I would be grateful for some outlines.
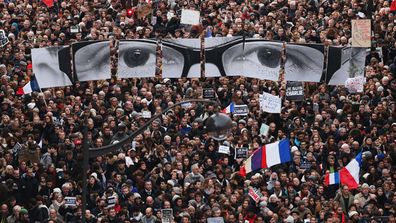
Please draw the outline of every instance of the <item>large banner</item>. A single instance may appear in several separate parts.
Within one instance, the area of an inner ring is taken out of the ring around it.
[[[348,78],[353,78],[359,76],[364,76],[365,61],[366,55],[366,48],[344,47],[330,47],[328,56],[327,71],[325,77],[325,82],[330,85],[344,85]]]
[[[223,76],[242,76],[277,81],[279,76],[282,46],[281,42],[266,41],[261,39],[253,39],[251,38],[247,39],[240,37],[238,38],[233,38],[229,41],[225,42],[226,39],[210,38],[205,41],[205,57],[206,59],[205,64],[209,64],[205,68],[206,73],[215,74]]]
[[[37,48],[31,50],[32,62],[32,68],[40,88],[44,88],[59,87],[65,86],[72,85],[71,76],[70,50],[70,47],[66,46],[61,46],[57,47]]]
[[[285,79],[288,81],[297,81],[316,82],[320,82],[323,73],[324,63],[324,45],[314,44],[306,44],[300,45],[289,43],[286,46],[286,52],[285,75]]]
[[[162,78],[179,78],[184,77],[195,78],[201,76],[200,55],[200,39],[174,39],[170,40],[166,40],[162,41],[162,56],[163,54],[162,62]]]
[[[266,80],[278,81],[280,69],[284,65],[285,81],[323,82],[332,85],[344,85],[347,79],[364,75],[366,48],[346,47],[332,47],[327,48],[319,44],[297,44],[289,43],[284,47],[283,42],[269,41],[255,38],[233,37],[217,37],[215,38],[206,38],[201,50],[201,39],[169,39],[161,41],[162,58],[157,57],[157,40],[140,39],[136,40],[121,40],[118,45],[118,57],[117,72],[119,78],[141,78],[154,77],[156,71],[158,58],[162,61],[162,78],[201,78],[201,66],[204,61],[205,77],[236,76],[241,76]],[[111,78],[111,69],[110,46],[109,41],[84,41],[67,46],[32,49],[32,55],[33,71],[41,88],[46,88],[71,85],[77,81],[103,80]],[[281,64],[282,55],[286,56],[285,63]],[[328,49],[327,58],[325,62],[325,49]],[[71,68],[72,60],[75,67]]]
[[[154,40],[122,40],[119,44],[118,72],[118,77],[121,78],[147,77],[154,77],[156,69],[156,54],[157,42]]]
[[[81,81],[100,80],[111,79],[110,53],[110,46],[109,41],[89,41],[87,42],[79,42],[72,44],[73,59],[74,69],[74,81]]]

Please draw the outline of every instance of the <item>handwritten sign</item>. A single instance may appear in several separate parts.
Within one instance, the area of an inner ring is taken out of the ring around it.
[[[303,101],[304,99],[304,87],[302,82],[293,82],[291,81],[286,83],[286,99],[292,101]]]
[[[200,23],[200,12],[198,11],[182,9],[181,18],[180,24],[181,23],[183,24],[196,25]]]
[[[234,108],[233,115],[240,116],[247,116],[249,112],[248,106],[246,105],[234,105]]]
[[[367,19],[360,19],[358,20],[353,20],[351,21],[352,25],[352,46],[355,47],[371,47],[371,20]]]
[[[260,95],[260,106],[262,111],[270,113],[280,113],[281,111],[281,98],[265,92],[264,91],[262,95]]]
[[[263,122],[260,128],[260,135],[263,136],[267,136],[269,131],[269,126],[264,123]]]
[[[345,83],[345,87],[349,90],[350,93],[356,93],[363,92],[364,88],[364,84],[366,81],[364,76],[359,76],[352,78],[348,78]]]

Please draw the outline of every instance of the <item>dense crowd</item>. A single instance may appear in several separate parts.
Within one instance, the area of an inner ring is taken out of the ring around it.
[[[215,217],[222,217],[226,223],[295,222],[396,222],[396,145],[396,36],[395,15],[390,12],[388,0],[288,0],[216,0],[179,0],[133,1],[133,16],[129,17],[122,1],[86,0],[55,1],[53,7],[47,7],[43,2],[34,0],[0,0],[0,23],[10,42],[0,50],[0,206],[0,223],[29,222],[80,222],[84,214],[88,222],[140,222],[145,223],[164,222],[203,223]],[[372,18],[372,48],[366,59],[366,82],[363,93],[349,93],[344,86],[328,86],[318,83],[305,83],[305,100],[300,102],[285,100],[285,83],[233,77],[170,80],[161,78],[117,79],[115,67],[112,80],[77,83],[68,87],[47,89],[27,95],[18,94],[18,89],[26,84],[32,74],[30,48],[64,45],[83,40],[112,40],[146,38],[197,38],[204,30],[207,37],[244,35],[271,40],[304,43],[324,43],[328,45],[349,45],[351,36],[351,19]],[[163,115],[131,143],[112,154],[90,159],[87,205],[87,211],[82,213],[82,167],[83,127],[87,126],[89,147],[100,147],[118,141],[144,124],[147,120],[142,113],[158,114],[171,105],[189,98],[202,98],[202,88],[214,87],[222,109],[232,103],[249,105],[249,116],[232,116],[233,128],[225,141],[218,142],[210,138],[204,129],[205,119],[220,109],[211,105],[193,103],[189,106],[178,107]],[[249,148],[249,154],[263,145],[286,137],[291,140],[292,162],[251,173],[245,177],[238,174],[244,159],[234,157],[236,148]],[[363,154],[359,188],[351,190],[346,186],[324,185],[324,174],[342,169],[360,150]],[[268,114],[259,110],[259,96],[264,91],[283,97],[281,114]],[[197,26],[180,25],[181,9],[201,10],[202,24]],[[259,191],[260,199],[256,202],[247,194],[250,187]],[[230,146],[230,154],[218,153],[219,144]],[[163,209],[172,210],[170,219],[163,218]],[[269,126],[268,135],[259,131],[263,123]],[[152,13],[142,13],[141,7],[149,8]]]

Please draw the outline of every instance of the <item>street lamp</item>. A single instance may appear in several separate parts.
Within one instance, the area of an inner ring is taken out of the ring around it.
[[[86,213],[87,185],[87,173],[89,169],[89,158],[93,158],[111,153],[112,152],[116,151],[126,144],[131,142],[136,136],[142,133],[149,127],[151,123],[158,119],[164,114],[170,110],[178,106],[189,103],[195,102],[199,103],[212,104],[218,107],[219,105],[217,101],[214,101],[202,99],[191,99],[180,102],[168,107],[159,114],[158,114],[153,117],[142,126],[134,132],[120,140],[116,143],[97,148],[88,148],[87,125],[84,126],[83,135],[84,140],[83,149],[83,177],[82,212],[82,222],[85,223],[86,222],[85,211]],[[216,113],[206,119],[205,126],[205,130],[210,137],[216,140],[224,140],[228,135],[232,127],[232,121],[229,116],[221,113]]]

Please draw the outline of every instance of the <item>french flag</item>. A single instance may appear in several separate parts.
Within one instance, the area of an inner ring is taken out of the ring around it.
[[[289,140],[288,138],[269,144],[267,144],[258,149],[246,160],[244,165],[240,168],[240,175],[245,176],[250,172],[264,168],[269,168],[275,165],[291,161],[291,153]]]
[[[340,183],[339,172],[335,172],[333,173],[327,173],[325,176],[325,184],[326,186],[331,185],[338,184]]]
[[[224,113],[229,114],[234,112],[234,105],[236,105],[232,102],[231,101],[230,105],[225,108],[220,112]]]
[[[29,94],[35,91],[37,92],[40,91],[40,88],[36,79],[33,77],[24,87],[20,87],[16,93],[18,95]]]
[[[343,168],[336,173],[327,173],[325,176],[325,183],[326,185],[339,184],[345,185],[349,187],[349,189],[355,189],[359,187],[359,178],[360,170],[362,162],[362,153],[359,153],[355,158],[348,163],[348,165]]]

